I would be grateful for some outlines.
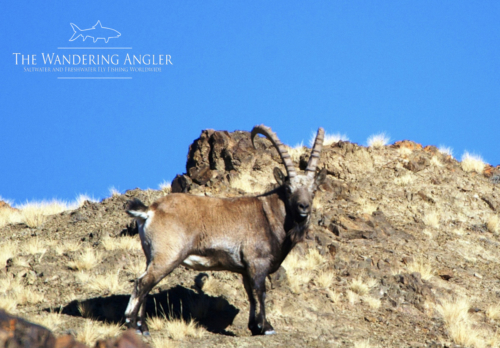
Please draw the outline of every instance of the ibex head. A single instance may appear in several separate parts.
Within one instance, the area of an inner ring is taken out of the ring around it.
[[[274,176],[279,185],[285,188],[287,204],[293,213],[294,219],[297,222],[307,221],[310,215],[313,201],[317,188],[326,179],[326,170],[324,169],[316,176],[316,169],[322,147],[324,136],[324,132],[323,128],[319,128],[309,160],[304,174],[297,174],[295,167],[285,147],[280,141],[270,128],[263,125],[253,127],[251,135],[252,142],[255,148],[254,138],[257,134],[261,134],[267,137],[273,143],[281,157],[285,166],[287,173],[286,177],[279,168],[274,168]]]

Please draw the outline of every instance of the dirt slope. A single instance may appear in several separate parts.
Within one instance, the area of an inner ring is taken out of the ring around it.
[[[363,147],[345,141],[324,147],[319,166],[328,170],[328,179],[316,196],[309,239],[298,247],[268,284],[267,304],[269,317],[278,334],[270,337],[251,337],[247,328],[248,304],[239,276],[223,272],[208,272],[208,276],[180,267],[157,286],[148,299],[148,314],[152,317],[193,318],[208,331],[202,338],[193,337],[164,341],[180,347],[209,346],[323,347],[328,346],[350,347],[369,339],[371,346],[392,347],[492,346],[499,345],[500,308],[495,312],[500,295],[500,256],[498,228],[493,222],[500,209],[500,168],[488,167],[483,173],[465,172],[459,162],[431,147],[424,148],[412,142],[406,141],[376,149]],[[133,280],[143,269],[145,263],[135,228],[123,210],[126,200],[136,197],[149,204],[167,192],[135,189],[106,199],[98,203],[87,202],[78,209],[50,216],[42,226],[31,228],[24,224],[11,224],[0,229],[0,242],[11,245],[13,257],[8,259],[0,272],[0,297],[12,298],[21,288],[36,296],[19,298],[10,311],[24,318],[49,326],[50,312],[61,312],[61,322],[52,327],[57,335],[69,332],[82,337],[86,323],[121,323]],[[235,196],[264,192],[273,182],[272,169],[281,165],[279,156],[267,140],[258,139],[256,151],[251,145],[248,132],[218,132],[207,130],[189,148],[186,174],[178,175],[172,183],[172,191],[206,195]],[[299,149],[292,152],[296,162],[303,170],[310,153]],[[459,300],[450,307],[456,308],[467,299],[465,310],[457,317],[449,316],[448,303]],[[151,331],[153,338],[173,336],[163,329]],[[97,263],[90,267],[83,262],[86,253]]]

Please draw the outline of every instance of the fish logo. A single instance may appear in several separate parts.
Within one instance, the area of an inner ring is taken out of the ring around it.
[[[122,35],[116,30],[111,28],[103,27],[99,20],[92,28],[86,29],[81,30],[76,24],[70,23],[74,31],[73,35],[69,41],[75,41],[78,37],[82,36],[84,42],[88,37],[93,37],[93,42],[96,43],[98,39],[103,39],[107,44],[110,38],[117,38]]]

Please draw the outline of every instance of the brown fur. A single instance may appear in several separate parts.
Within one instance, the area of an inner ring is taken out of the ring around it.
[[[136,218],[143,248],[147,261],[146,273],[137,279],[125,315],[128,326],[139,330],[144,333],[148,331],[145,321],[145,312],[144,299],[151,289],[181,263],[196,270],[225,270],[241,274],[250,303],[249,329],[255,334],[269,334],[275,332],[265,315],[265,278],[277,270],[287,255],[295,245],[303,240],[308,229],[312,204],[317,187],[325,178],[326,170],[322,171],[315,179],[314,175],[298,175],[289,164],[287,171],[294,172],[293,176],[286,178],[279,169],[275,169],[275,177],[280,187],[268,193],[254,197],[228,198],[218,198],[175,193],[161,198],[148,207],[136,199],[128,204],[128,213]],[[317,137],[321,140],[313,151],[320,152],[323,132],[321,128]],[[255,291],[260,307],[259,315],[256,316]],[[283,152],[282,157],[287,158],[288,154]],[[140,310],[140,320],[136,321]],[[266,129],[266,133],[271,134],[270,130]],[[276,137],[274,143],[279,143]]]

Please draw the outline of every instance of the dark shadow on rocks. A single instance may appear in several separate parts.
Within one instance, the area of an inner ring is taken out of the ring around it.
[[[146,311],[148,317],[152,317],[165,316],[169,319],[182,318],[188,322],[191,318],[211,332],[228,335],[235,335],[225,330],[231,325],[239,310],[222,297],[212,297],[200,291],[196,292],[182,286],[178,285],[170,289],[166,290],[160,289],[159,293],[148,295],[146,302]],[[106,297],[101,297],[93,298],[82,301],[74,300],[61,309],[55,308],[47,308],[46,311],[58,311],[64,314],[79,317],[85,317],[109,323],[124,323],[124,313],[129,301],[129,295],[114,295]]]

